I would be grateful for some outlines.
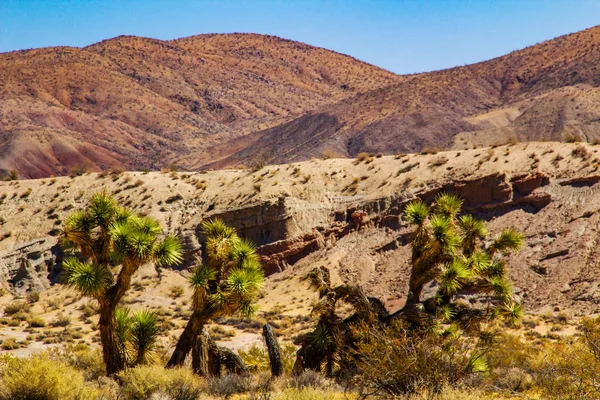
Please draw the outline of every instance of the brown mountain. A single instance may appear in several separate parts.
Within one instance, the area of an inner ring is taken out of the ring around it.
[[[328,152],[350,157],[361,151],[389,153],[419,151],[426,147],[465,148],[510,140],[560,140],[567,136],[578,136],[587,141],[600,140],[600,26],[547,41],[482,63],[416,75],[398,76],[338,53],[274,37],[248,34],[202,35],[168,42],[134,37],[119,37],[84,48],[50,48],[0,54],[0,169],[17,169],[22,176],[31,177],[65,173],[75,165],[88,164],[92,169],[117,165],[130,169],[156,169],[174,162],[188,169],[250,164],[259,160],[274,162],[298,161]]]
[[[86,164],[92,169],[120,166],[130,169],[157,168],[173,163],[194,168],[244,147],[246,134],[288,121],[330,103],[404,79],[389,72],[338,53],[275,37],[249,34],[203,35],[168,42],[136,37],[118,37],[82,49],[65,47],[38,49],[0,54],[0,170],[16,169],[24,178],[66,173],[72,167]],[[233,147],[227,142],[233,140]]]
[[[582,140],[593,141],[600,139],[600,26],[551,40],[481,63],[412,76],[391,85],[354,96],[281,125],[267,129],[254,135],[255,141],[226,159],[212,165],[217,166],[242,163],[264,154],[273,162],[291,162],[317,156],[327,151],[343,156],[353,156],[362,151],[388,153],[419,151],[426,147],[449,147],[460,148],[504,142],[513,137],[519,140],[561,140],[567,136],[579,136]]]

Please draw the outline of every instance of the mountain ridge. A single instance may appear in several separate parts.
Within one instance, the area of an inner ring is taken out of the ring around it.
[[[82,48],[62,47],[27,50],[0,54],[0,161],[0,170],[16,170],[22,178],[67,174],[74,168],[97,170],[115,168],[156,170],[172,164],[188,169],[251,165],[257,162],[282,163],[303,160],[327,154],[351,157],[363,151],[388,154],[421,151],[427,147],[463,149],[511,140],[562,140],[573,135],[587,141],[600,140],[600,77],[595,66],[600,60],[600,27],[595,27],[530,46],[487,61],[427,73],[397,75],[340,53],[278,37],[248,33],[198,35],[166,41],[134,36],[117,36]]]

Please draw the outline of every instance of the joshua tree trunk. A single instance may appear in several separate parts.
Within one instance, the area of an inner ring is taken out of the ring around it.
[[[210,336],[206,328],[203,328],[201,333],[196,339],[192,351],[192,365],[194,372],[204,377],[211,376],[220,376],[222,367],[231,373],[244,375],[248,373],[248,369],[241,357],[231,350],[226,348],[217,346]]]
[[[198,337],[201,332],[206,320],[204,314],[194,310],[190,318],[176,345],[176,347],[170,359],[167,364],[167,367],[174,367],[183,365],[188,354],[197,342]]]
[[[302,346],[296,353],[296,360],[293,367],[292,372],[292,376],[299,376],[306,370],[320,371],[321,365],[326,356],[321,352],[317,351],[313,345],[305,342]]]
[[[275,377],[281,376],[283,373],[283,366],[281,356],[281,351],[280,347],[278,343],[272,327],[268,323],[263,326],[263,333],[268,351],[269,357],[272,376]]]
[[[103,357],[106,367],[107,376],[111,376],[119,372],[125,368],[125,361],[122,357],[120,343],[116,333],[116,321],[115,316],[116,308],[112,307],[111,303],[107,301],[100,302],[100,313],[99,324],[100,336],[102,345]]]
[[[424,284],[418,275],[413,268],[409,281],[409,290],[407,298],[405,307],[406,309],[414,307],[418,303],[419,303]]]
[[[230,349],[223,347],[216,347],[217,352],[219,361],[219,365],[223,365],[228,372],[234,374],[244,375],[248,375],[249,371],[242,358],[236,353]]]
[[[193,371],[197,374],[206,377],[212,374],[209,372],[210,360],[210,337],[204,326],[202,329],[202,333],[195,338],[194,344],[192,350],[192,365]]]

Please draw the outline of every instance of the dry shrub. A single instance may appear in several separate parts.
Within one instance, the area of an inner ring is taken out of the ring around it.
[[[4,309],[4,314],[7,315],[12,315],[16,314],[20,312],[29,312],[31,308],[29,304],[24,301],[13,301],[5,306]]]
[[[359,152],[356,157],[356,161],[360,163],[360,162],[364,162],[369,161],[371,157],[370,157],[369,153],[365,152]]]
[[[307,388],[318,389],[323,389],[331,386],[331,382],[327,379],[320,373],[310,370],[305,370],[299,375],[292,378],[290,382],[290,386],[297,389],[303,389]]]
[[[188,368],[184,368],[166,369],[160,366],[139,366],[120,373],[118,376],[122,383],[121,394],[125,399],[147,399],[155,396],[159,398],[162,396],[168,398],[186,400],[196,399],[202,394],[203,388],[203,381]]]
[[[0,400],[27,400],[31,399],[42,400],[53,400],[58,399],[62,400],[96,398],[91,387],[86,387],[83,376],[75,369],[69,365],[50,358],[45,352],[25,358],[15,358],[7,356],[0,359]]]
[[[564,340],[549,346],[540,369],[537,385],[544,393],[547,398],[554,398],[561,399],[565,398],[574,399],[591,398],[595,399],[600,398],[600,318],[582,320],[580,327],[583,336],[570,342]]]
[[[263,397],[266,398],[276,400],[350,400],[356,398],[340,391],[309,388],[302,389],[288,388],[276,394],[272,397]]]
[[[434,392],[430,390],[426,389],[423,390],[418,393],[413,394],[407,397],[401,397],[405,400],[493,400],[515,399],[515,397],[510,395],[506,396],[499,395],[498,393],[487,393],[480,389],[457,388],[450,386],[446,386],[438,392]]]
[[[432,155],[436,154],[441,151],[443,151],[443,149],[439,147],[427,146],[422,149],[421,154],[425,155],[428,154],[432,154]]]
[[[324,160],[330,159],[339,158],[339,155],[334,151],[330,149],[329,149],[322,151],[321,158]]]
[[[402,394],[415,393],[425,390],[437,392],[450,385],[458,385],[470,378],[476,373],[487,369],[487,365],[481,357],[482,353],[468,345],[468,340],[457,335],[441,336],[432,332],[410,333],[395,323],[392,327],[383,331],[371,330],[367,333],[363,332],[366,341],[359,344],[356,354],[356,375],[353,380],[363,393],[372,393],[377,395],[394,397]]]
[[[447,157],[441,156],[433,160],[431,163],[432,166],[435,167],[441,166],[445,164],[449,161]]]
[[[507,139],[506,144],[510,146],[513,145],[515,145],[520,142],[516,136],[512,136]]]
[[[232,374],[227,374],[220,377],[211,377],[207,378],[208,390],[210,394],[228,398],[236,394],[245,393],[251,390],[252,386],[252,382],[251,377]]]
[[[581,142],[582,140],[581,136],[580,136],[576,134],[568,134],[568,133],[564,135],[563,138],[566,143],[572,143]]]
[[[581,145],[578,145],[573,149],[571,153],[573,157],[581,158],[583,160],[587,160],[591,155],[590,153],[585,146]]]

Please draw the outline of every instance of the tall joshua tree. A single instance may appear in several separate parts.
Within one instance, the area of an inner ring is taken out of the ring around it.
[[[66,251],[79,252],[79,258],[73,257],[64,260],[64,278],[67,284],[74,287],[84,295],[93,298],[98,301],[100,309],[99,328],[104,360],[108,376],[123,370],[126,364],[122,345],[117,334],[116,312],[118,304],[130,287],[132,277],[141,266],[153,262],[158,267],[179,263],[182,259],[182,251],[180,243],[175,237],[167,236],[161,239],[161,227],[155,219],[134,214],[131,210],[117,206],[115,200],[101,192],[92,196],[85,209],[72,213],[65,222],[61,234],[62,244]]]
[[[462,200],[452,194],[439,194],[431,208],[419,200],[409,203],[405,210],[405,218],[413,226],[412,239],[412,268],[409,280],[409,292],[404,312],[417,310],[424,285],[435,280],[439,283],[436,295],[426,305],[429,311],[440,312],[449,318],[458,316],[456,308],[452,303],[456,296],[462,293],[480,293],[487,294],[495,298],[490,309],[493,315],[501,314],[513,320],[519,318],[520,306],[512,301],[512,287],[507,275],[506,262],[502,256],[519,251],[523,243],[523,234],[512,229],[505,229],[495,239],[487,240],[488,233],[484,222],[469,215],[460,215]]]
[[[195,345],[205,326],[209,321],[220,316],[240,313],[246,315],[252,314],[255,310],[254,304],[264,280],[264,273],[254,246],[250,241],[241,238],[236,234],[235,229],[226,225],[219,218],[202,222],[202,231],[206,239],[205,248],[205,262],[194,267],[189,276],[189,281],[193,290],[192,313],[186,326],[167,365],[171,367],[183,364],[186,357]]]

